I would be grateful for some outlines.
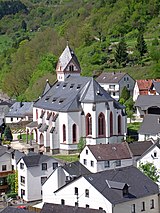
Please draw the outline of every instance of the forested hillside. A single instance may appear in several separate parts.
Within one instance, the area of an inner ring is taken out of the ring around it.
[[[55,0],[2,0],[0,3],[0,88],[9,95],[20,100],[34,100],[40,95],[47,78],[53,83],[56,79],[55,68],[58,58],[68,41],[70,46],[74,49],[79,60],[83,71],[82,75],[96,75],[102,71],[122,71],[127,72],[135,78],[160,78],[160,4],[159,0],[63,0],[59,1]]]

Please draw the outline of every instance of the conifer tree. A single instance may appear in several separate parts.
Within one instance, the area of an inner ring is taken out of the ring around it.
[[[125,41],[124,40],[123,38],[118,44],[116,48],[115,57],[116,63],[117,61],[120,66],[123,62],[126,62],[128,54],[127,51],[127,46]]]
[[[137,49],[139,53],[141,58],[142,58],[142,55],[143,57],[146,52],[147,54],[147,46],[143,36],[143,34],[140,30],[137,38],[136,50]]]
[[[4,136],[5,140],[12,141],[13,139],[12,133],[10,127],[8,126],[7,125],[4,131]]]

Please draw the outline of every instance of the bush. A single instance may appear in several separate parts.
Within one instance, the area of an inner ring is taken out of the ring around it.
[[[10,192],[12,193],[7,193],[7,198],[11,197],[12,198],[16,198],[18,195],[18,193]]]

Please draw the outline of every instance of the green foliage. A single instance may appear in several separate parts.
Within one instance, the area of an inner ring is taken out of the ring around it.
[[[85,139],[81,137],[79,140],[78,147],[79,154],[82,150],[83,150],[86,144],[86,143]]]
[[[10,188],[10,191],[13,193],[15,193],[15,174],[11,174],[7,176],[7,182]]]
[[[126,63],[128,54],[127,51],[127,46],[123,38],[118,44],[116,47],[115,57],[116,63],[117,61],[120,66],[122,63]]]
[[[56,155],[52,157],[65,161],[63,162],[74,162],[79,160],[78,157],[78,155]]]
[[[158,180],[160,176],[159,177],[157,169],[153,163],[148,162],[146,163],[140,163],[139,168],[143,173],[155,182],[158,182]]]
[[[27,138],[27,135],[25,134],[20,134],[22,135],[18,135],[18,137],[17,137],[19,141],[20,139],[21,138],[23,142],[26,142]],[[33,140],[33,135],[28,135],[28,141]]]
[[[12,141],[13,138],[11,130],[9,126],[6,126],[5,130],[4,131],[4,138],[5,140]]]
[[[120,100],[124,100],[124,103],[129,99],[130,95],[129,91],[126,86],[124,86],[121,93]]]
[[[136,48],[140,54],[141,59],[143,55],[144,56],[145,53],[147,53],[147,46],[143,36],[143,34],[140,30],[138,37],[137,36],[137,41]]]
[[[16,192],[10,192],[12,193],[7,193],[7,197],[10,198],[16,199],[15,198],[17,197],[18,193]]]

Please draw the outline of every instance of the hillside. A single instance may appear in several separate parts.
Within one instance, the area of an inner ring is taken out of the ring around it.
[[[160,78],[160,21],[159,17],[160,13],[160,2],[157,0],[118,0],[63,0],[59,1],[53,0],[4,0],[0,2],[0,87],[11,96],[21,100],[34,100],[40,95],[47,78],[53,83],[56,79],[55,72],[55,67],[59,56],[66,45],[68,39],[71,47],[75,50],[81,65],[83,75],[96,75],[102,71],[123,71],[127,72],[136,79],[143,78]],[[128,54],[126,62],[119,64],[115,59],[115,54],[118,43],[124,37]],[[136,48],[137,38],[139,33],[143,34],[147,47],[147,52],[141,58]]]

